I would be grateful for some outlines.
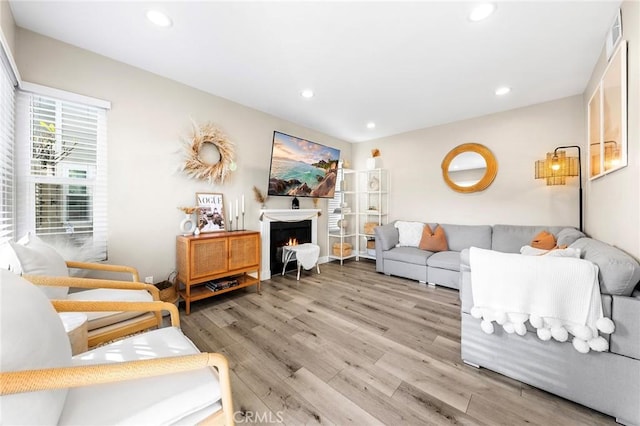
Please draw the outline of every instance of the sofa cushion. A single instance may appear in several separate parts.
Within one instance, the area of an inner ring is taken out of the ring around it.
[[[376,249],[379,249],[383,251],[389,250],[397,245],[399,241],[399,233],[397,228],[395,228],[394,224],[387,224],[374,228]]]
[[[491,249],[494,250],[509,253],[519,253],[522,246],[529,245],[535,235],[545,230],[550,233],[556,236],[567,227],[551,226],[532,226],[510,225],[502,225],[498,224],[493,226],[493,232],[491,244]]]
[[[491,247],[492,233],[492,228],[488,225],[467,225],[445,224],[441,224],[446,234],[449,250],[459,252],[466,248],[473,246],[488,249]]]
[[[567,227],[563,229],[556,234],[556,243],[558,247],[569,246],[573,243],[580,238],[587,237],[584,233],[574,228]]]
[[[415,222],[395,221],[394,226],[398,229],[399,235],[399,241],[397,246],[400,247],[404,246],[411,247],[418,247],[421,239],[424,226],[424,224],[420,222]]]
[[[427,264],[427,260],[433,253],[428,251],[422,250],[418,248],[412,247],[397,247],[390,250],[383,252],[383,258],[386,259],[426,266]]]
[[[46,296],[38,287],[9,271],[0,268],[0,335],[2,339],[0,346],[0,371],[16,371],[70,366],[71,362],[71,349],[68,337],[59,316]],[[8,425],[21,424],[28,425],[57,424],[67,396],[67,389],[20,393],[0,397],[1,417],[0,423]]]
[[[454,251],[443,251],[432,254],[427,260],[427,265],[431,267],[445,269],[455,271],[460,271],[460,252]]]
[[[580,249],[583,254],[582,257],[596,264],[599,269],[599,280],[601,293],[604,294],[627,296],[631,295],[640,278],[640,265],[634,258],[617,248],[603,242],[589,238],[581,238],[574,242],[570,247]]]
[[[435,252],[447,251],[448,249],[447,241],[446,236],[444,230],[441,226],[437,225],[433,230],[430,225],[426,224],[423,229],[422,236],[418,247],[423,250]]]

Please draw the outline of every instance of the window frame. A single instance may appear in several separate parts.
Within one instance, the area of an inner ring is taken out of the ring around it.
[[[17,150],[16,168],[18,216],[17,235],[34,232],[58,249],[74,251],[72,258],[76,260],[98,261],[107,259],[107,149],[107,113],[110,102],[28,83],[21,85],[17,98],[16,124]],[[50,173],[38,174],[34,168],[33,145],[38,136],[34,136],[39,117],[32,114],[46,113],[47,107],[43,104],[41,109],[32,110],[34,100],[52,101],[53,108],[51,120],[42,120],[55,125],[54,145],[58,157],[63,152],[64,146],[72,138],[67,136],[89,128],[91,136],[86,139],[79,139],[82,150],[75,159],[73,153],[56,160]],[[36,202],[37,185],[49,185],[57,194],[48,199],[55,210],[50,216],[44,217],[44,223],[51,217],[54,231],[38,225]],[[72,218],[70,202],[72,186],[84,187],[87,193],[82,196],[90,200],[83,218]],[[86,178],[76,178],[69,175],[74,169],[86,173]],[[74,123],[77,117],[80,121],[78,129],[68,123]],[[86,161],[84,156],[88,151],[91,155]]]

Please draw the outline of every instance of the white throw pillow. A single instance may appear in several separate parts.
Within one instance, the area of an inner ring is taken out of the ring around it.
[[[526,245],[521,248],[520,253],[524,255],[535,256],[566,257],[581,258],[581,253],[580,249],[568,247],[569,248],[561,249],[545,250],[536,248]]]
[[[567,247],[569,248],[561,249],[557,249],[549,251],[545,256],[560,257],[564,257],[581,258],[581,251],[579,248],[575,248]]]
[[[523,255],[534,256],[543,255],[549,251],[549,250],[542,249],[536,248],[528,245],[524,245],[520,250],[520,253]]]
[[[414,222],[396,221],[394,225],[399,231],[399,243],[395,246],[398,247],[406,246],[413,247],[418,247],[421,240],[424,227],[424,223],[418,222]]]
[[[31,275],[64,276],[69,276],[68,269],[65,261],[59,253],[52,247],[45,243],[39,238],[32,234],[28,234],[16,243],[10,241],[9,243],[20,263],[20,271],[13,272]],[[68,287],[38,286],[50,299],[65,299],[68,292]]]
[[[37,287],[20,277],[6,270],[0,270],[0,372],[71,366],[71,350],[69,340],[60,318],[47,298]],[[18,424],[57,424],[67,395],[67,389],[22,393],[0,397],[0,406],[2,406],[2,423],[7,425]]]

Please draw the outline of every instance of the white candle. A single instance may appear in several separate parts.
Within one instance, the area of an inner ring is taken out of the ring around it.
[[[244,193],[242,196],[242,206],[241,204],[242,210],[242,214],[246,213],[245,212],[245,204]]]
[[[238,199],[236,199],[236,219],[239,215],[239,208]]]

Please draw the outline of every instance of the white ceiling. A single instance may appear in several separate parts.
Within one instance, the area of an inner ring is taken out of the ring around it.
[[[166,77],[350,142],[358,142],[583,93],[621,1],[497,1],[497,11],[485,21],[473,23],[467,17],[475,2],[441,1],[404,2],[392,1],[308,2],[260,1],[256,2],[134,1],[9,1],[17,25]],[[145,19],[146,10],[154,8],[168,13],[174,25],[167,29],[157,28]],[[513,88],[512,93],[498,98],[493,91],[504,84]],[[300,90],[311,87],[316,95],[311,99],[302,99]],[[368,121],[376,122],[375,130],[365,128]]]

